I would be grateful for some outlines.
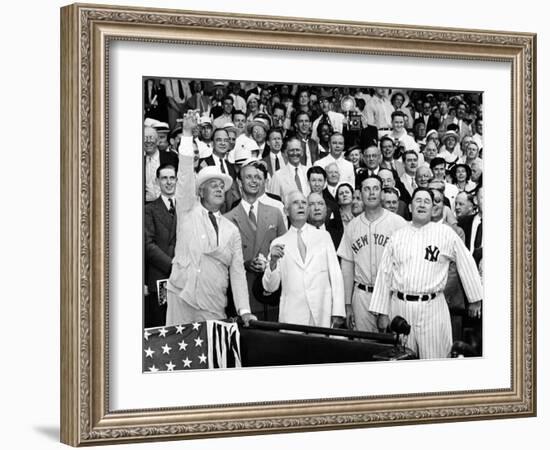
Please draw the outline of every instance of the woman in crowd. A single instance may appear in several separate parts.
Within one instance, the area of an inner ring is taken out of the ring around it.
[[[473,191],[477,186],[475,182],[471,181],[471,177],[472,173],[471,168],[466,164],[458,163],[453,166],[450,171],[450,174],[452,182],[460,191],[464,191],[469,192]]]
[[[354,217],[352,210],[353,197],[354,189],[350,184],[346,183],[341,183],[338,187],[336,191],[336,199],[338,203],[340,214],[344,228]]]
[[[259,96],[256,94],[250,94],[247,100],[247,110],[246,114],[247,118],[247,122],[251,122],[254,118],[260,111],[259,108]]]

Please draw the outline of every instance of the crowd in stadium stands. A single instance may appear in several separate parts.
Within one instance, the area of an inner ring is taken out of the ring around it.
[[[256,319],[386,332],[388,323],[369,307],[386,240],[378,258],[359,221],[373,227],[381,217],[391,216],[394,228],[418,224],[424,209],[415,212],[414,201],[427,192],[432,223],[443,223],[455,232],[476,265],[476,275],[482,276],[483,142],[482,93],[366,87],[354,87],[150,78],[144,80],[144,125],[143,129],[144,187],[145,295],[144,320],[146,328],[239,315],[246,321]],[[447,308],[443,322],[452,332],[452,341],[470,340],[472,354],[481,354],[481,298],[470,299],[463,285],[463,263],[445,254],[448,271],[443,290]],[[416,288],[401,295],[432,297],[432,292]],[[159,295],[157,280],[167,280],[167,294]],[[357,250],[353,241],[359,231],[365,234]],[[414,326],[415,317],[406,317]]]

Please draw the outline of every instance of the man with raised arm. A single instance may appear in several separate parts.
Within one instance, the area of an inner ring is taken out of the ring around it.
[[[204,167],[195,177],[193,169],[194,155],[192,137],[192,130],[196,125],[196,120],[193,115],[185,114],[183,121],[183,131],[179,151],[179,166],[175,202],[177,220],[176,243],[175,254],[167,287],[167,326],[176,324],[226,318],[227,292],[230,280],[236,310],[246,324],[255,317],[251,313],[239,230],[233,223],[221,215],[220,209],[225,199],[225,192],[231,187],[232,179],[229,175],[222,173],[217,166]]]

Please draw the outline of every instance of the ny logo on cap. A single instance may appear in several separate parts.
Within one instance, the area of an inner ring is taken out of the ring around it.
[[[429,260],[427,261],[433,262],[437,261],[440,253],[440,250],[435,246],[431,246],[431,245],[425,248],[425,254],[424,259]]]

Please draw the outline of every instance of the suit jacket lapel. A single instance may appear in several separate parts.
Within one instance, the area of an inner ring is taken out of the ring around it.
[[[307,267],[310,262],[314,252],[313,253],[313,248],[315,244],[319,244],[317,243],[312,243],[310,240],[311,235],[310,237],[309,235],[303,239],[306,246],[306,251],[305,266]],[[312,230],[308,230],[308,232],[310,231]]]
[[[236,220],[238,223],[238,227],[241,232],[244,236],[243,241],[246,239],[249,243],[254,243],[255,239],[255,234],[252,228],[249,220],[241,203],[238,204],[236,212],[237,212]]]

